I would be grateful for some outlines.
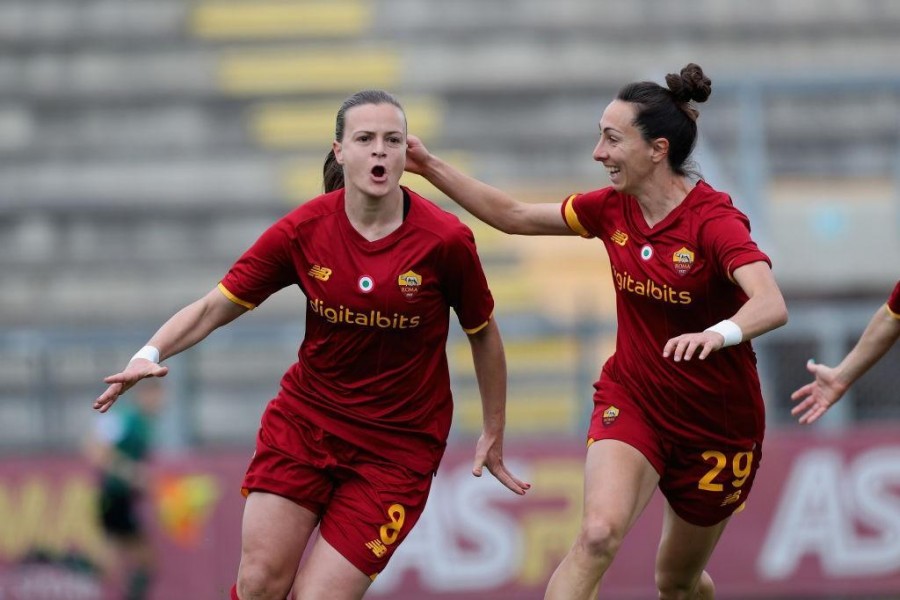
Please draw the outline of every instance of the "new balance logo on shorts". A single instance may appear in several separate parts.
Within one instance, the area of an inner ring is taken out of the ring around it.
[[[739,501],[741,496],[742,490],[738,490],[726,496],[720,506],[726,506],[734,503]]]
[[[387,552],[387,548],[380,540],[376,539],[366,543],[366,547],[369,548],[376,557],[380,558]]]

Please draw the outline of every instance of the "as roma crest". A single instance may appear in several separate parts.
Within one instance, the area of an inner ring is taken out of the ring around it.
[[[611,406],[604,410],[602,416],[602,421],[604,426],[610,426],[615,420],[619,416],[620,411],[616,406]]]
[[[405,273],[401,274],[398,279],[398,283],[401,293],[408,299],[414,298],[418,293],[422,283],[422,276],[410,270]]]
[[[675,271],[682,276],[686,275],[691,269],[694,263],[695,253],[685,247],[683,247],[673,253],[673,263]]]

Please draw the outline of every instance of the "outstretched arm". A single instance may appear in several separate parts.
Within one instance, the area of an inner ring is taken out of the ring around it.
[[[472,352],[476,375],[482,400],[483,416],[483,431],[477,443],[473,471],[473,475],[480,477],[485,466],[504,485],[517,494],[522,495],[530,488],[530,484],[523,482],[510,473],[504,463],[502,449],[505,423],[506,383],[507,374],[504,350],[496,321],[492,318],[484,328],[468,336]]]
[[[406,170],[423,176],[451,199],[482,221],[506,233],[530,235],[576,235],[564,222],[560,213],[560,203],[548,203],[534,204],[517,201],[502,191],[464,174],[428,151],[416,136],[410,135],[408,139]]]
[[[202,298],[183,308],[168,320],[146,344],[159,350],[159,361],[177,354],[201,341],[217,328],[232,321],[245,312],[246,308],[227,299],[219,289],[213,289]],[[133,358],[122,372],[103,378],[109,386],[94,402],[93,408],[101,412],[106,412],[120,396],[142,379],[149,377],[162,377],[167,374],[168,368],[146,358]]]
[[[888,310],[887,306],[883,306],[875,313],[855,346],[839,365],[834,368],[814,363],[811,359],[807,364],[807,369],[814,377],[813,381],[795,391],[791,396],[792,400],[799,403],[792,409],[791,414],[799,417],[799,423],[804,424],[812,423],[820,417],[843,396],[849,387],[875,364],[892,346],[900,337],[900,320]]]

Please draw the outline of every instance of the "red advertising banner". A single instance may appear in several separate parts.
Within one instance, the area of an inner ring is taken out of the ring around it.
[[[708,568],[717,583],[718,598],[740,600],[795,597],[900,597],[900,439],[894,429],[854,429],[832,435],[810,429],[771,435],[765,444],[763,462],[745,511],[733,517]],[[470,449],[454,441],[437,478],[425,515],[373,586],[368,597],[404,600],[526,600],[542,598],[544,584],[576,535],[580,520],[584,447],[574,439],[552,442],[509,444],[505,454],[514,472],[534,484],[526,498],[516,497],[489,476],[472,478]],[[106,550],[95,517],[96,490],[92,474],[84,464],[70,457],[6,458],[0,464],[0,600],[106,599],[97,567],[104,564]],[[227,599],[239,558],[239,534],[243,499],[238,490],[247,459],[246,452],[214,453],[163,458],[157,462],[155,485],[145,504],[159,562],[154,600]],[[660,530],[662,499],[657,495],[626,541],[604,581],[600,597],[624,600],[654,598],[653,563]]]

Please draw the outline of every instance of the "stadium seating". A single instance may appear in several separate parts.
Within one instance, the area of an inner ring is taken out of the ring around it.
[[[862,239],[873,228],[897,242],[898,210],[889,176],[898,163],[896,117],[900,103],[900,5],[841,0],[819,3],[764,0],[745,4],[651,0],[520,0],[513,2],[413,0],[197,0],[0,0],[0,329],[150,331],[175,310],[213,287],[236,256],[274,219],[320,191],[322,160],[331,140],[334,113],[342,98],[362,87],[386,87],[406,103],[411,130],[453,163],[530,201],[551,201],[604,184],[604,172],[591,160],[599,114],[620,83],[639,78],[656,79],[690,61],[700,62],[713,78],[714,100],[702,108],[701,129],[711,168],[736,192],[736,203],[761,202],[791,286],[821,286],[842,278],[875,289],[895,274],[879,263],[862,273],[855,265],[867,246],[840,245],[840,273],[813,269],[783,249],[788,241],[824,252],[837,240]],[[568,389],[574,371],[582,377],[565,337],[581,318],[606,322],[615,314],[608,272],[598,242],[513,239],[461,215],[474,231],[497,301],[497,316],[513,344],[527,344],[529,325],[552,322],[559,333],[533,361],[509,359],[519,376],[540,367],[562,408],[555,426],[563,430],[586,402],[587,388]],[[243,416],[257,410],[245,398],[262,397],[294,350],[279,345],[274,358],[215,370],[225,350],[212,341],[208,350],[198,350],[200,437],[211,441],[253,431],[254,421],[215,407],[222,401]],[[57,393],[40,387],[39,351],[21,353],[3,337],[0,364],[30,364],[28,370],[3,370],[0,415],[26,433],[39,417],[13,400]],[[828,224],[841,215],[818,209],[822,197],[854,196],[857,187],[795,185],[831,174],[865,177],[869,208],[836,239]],[[92,393],[97,376],[125,354],[92,359],[90,367],[53,383],[69,397]],[[251,319],[266,326],[299,320],[297,294],[284,292]],[[768,182],[757,199],[741,179],[756,129],[766,131],[756,150],[768,159],[757,171]],[[518,422],[524,430],[547,420],[547,405],[534,400]],[[403,180],[457,213],[447,199],[417,177]],[[471,385],[460,393],[462,423],[474,423]],[[547,397],[543,390],[522,384],[510,396]],[[458,358],[457,378],[472,379],[466,359]],[[104,341],[82,344],[96,358]],[[591,348],[594,359],[609,350]]]

